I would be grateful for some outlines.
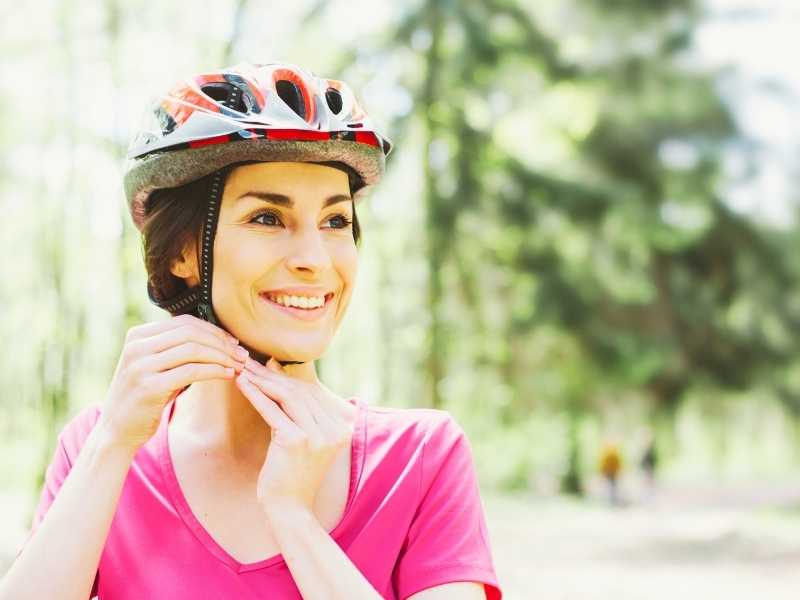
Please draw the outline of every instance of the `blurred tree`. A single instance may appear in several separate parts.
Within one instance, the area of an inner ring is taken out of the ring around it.
[[[115,347],[121,350],[125,336],[129,328],[141,322],[144,318],[134,286],[138,284],[135,277],[136,270],[141,268],[139,255],[131,251],[139,246],[139,234],[131,224],[126,202],[121,202],[119,209],[122,222],[121,235],[117,238],[115,250],[124,305],[119,328],[115,328],[117,343]],[[108,46],[112,91],[113,97],[111,118],[113,123],[113,135],[105,146],[116,164],[122,164],[125,154],[124,135],[120,133],[119,100],[124,92],[123,87],[122,61],[120,54],[120,45],[124,24],[124,16],[123,5],[117,0],[104,0],[106,42]]]
[[[475,365],[490,365],[512,384],[511,400],[498,409],[506,426],[538,406],[564,407],[572,422],[565,487],[576,492],[577,425],[602,391],[644,390],[668,424],[688,387],[700,382],[728,389],[746,389],[761,372],[787,362],[797,349],[791,335],[799,323],[781,293],[793,277],[782,254],[752,222],[730,211],[719,192],[723,151],[737,140],[737,130],[715,86],[715,76],[691,65],[692,30],[700,15],[699,3],[688,0],[655,3],[582,1],[534,4],[507,0],[456,1],[427,0],[409,8],[386,43],[416,48],[423,65],[420,75],[406,76],[414,92],[415,112],[423,131],[428,283],[429,342],[423,361],[429,379],[429,406],[442,406],[439,384],[468,339],[482,340],[467,346]],[[560,372],[562,380],[583,372],[578,390],[569,382],[553,394],[544,393],[535,381],[545,374],[525,365],[532,334],[546,325],[558,327],[564,340],[579,343],[572,360],[587,361],[582,371],[554,361],[540,367]],[[442,280],[450,269],[457,274],[458,289],[445,289]],[[448,310],[455,295],[463,301],[461,311]],[[497,326],[487,329],[487,310]]]
[[[36,371],[39,390],[39,416],[48,438],[42,448],[41,459],[45,465],[49,462],[59,428],[70,407],[70,391],[76,366],[81,362],[85,337],[86,307],[71,292],[68,278],[70,261],[77,261],[81,251],[71,240],[68,214],[71,202],[64,202],[63,197],[75,202],[79,212],[84,205],[76,185],[76,160],[74,156],[69,160],[63,182],[53,182],[41,177],[35,184],[37,200],[45,202],[48,209],[40,211],[41,216],[37,223],[39,230],[36,240],[37,261],[41,266],[42,277],[38,280],[38,301],[44,309],[44,314],[57,315],[49,332],[38,340]],[[74,109],[76,100],[73,37],[68,5],[63,5],[58,23],[58,38],[66,87],[63,99],[69,111]],[[74,124],[70,123],[63,131],[68,145],[75,145],[79,136]],[[41,468],[33,484],[39,489],[44,479],[44,469]],[[53,120],[47,124],[52,136],[56,137],[57,122]]]

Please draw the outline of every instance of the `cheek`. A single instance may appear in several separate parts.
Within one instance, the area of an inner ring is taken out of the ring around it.
[[[214,284],[218,279],[224,293],[231,295],[242,292],[247,293],[251,288],[253,283],[261,279],[264,273],[276,259],[277,253],[265,239],[250,235],[238,235],[234,232],[227,232],[223,235],[218,235],[215,245],[214,256]]]
[[[342,295],[339,310],[340,310],[339,319],[341,317],[348,304],[354,288],[357,276],[359,264],[359,256],[354,243],[347,245],[343,244],[335,249],[331,254],[334,267],[341,281],[342,287]]]
[[[358,267],[358,253],[354,242],[333,245],[331,248],[331,258],[334,267],[346,288],[351,287],[356,278]]]

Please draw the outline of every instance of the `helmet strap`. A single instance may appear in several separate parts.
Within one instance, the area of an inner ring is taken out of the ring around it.
[[[200,287],[199,302],[197,306],[197,313],[199,317],[211,323],[219,326],[219,322],[214,313],[211,301],[211,293],[213,274],[213,249],[219,214],[222,192],[228,169],[224,168],[215,172],[211,183],[203,229],[201,236]]]

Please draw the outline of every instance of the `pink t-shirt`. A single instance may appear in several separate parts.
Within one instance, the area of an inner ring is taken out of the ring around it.
[[[424,589],[449,582],[468,581],[483,582],[487,600],[500,600],[502,596],[492,559],[488,534],[470,444],[461,427],[446,410],[418,408],[403,409],[373,406],[356,397],[348,400],[359,408],[351,448],[351,467],[348,497],[342,520],[328,533],[384,599],[403,600]],[[157,433],[137,452],[127,476],[101,557],[92,593],[102,600],[137,600],[161,598],[175,600],[264,599],[301,599],[301,595],[281,554],[252,563],[239,563],[212,538],[192,512],[179,486],[170,455],[167,432],[174,402],[166,405]],[[33,521],[31,536],[43,519],[101,411],[96,404],[81,411],[61,430]]]

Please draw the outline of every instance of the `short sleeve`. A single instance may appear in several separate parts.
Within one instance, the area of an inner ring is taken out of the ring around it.
[[[65,437],[69,436],[74,441],[73,428],[84,415],[80,415],[67,424],[58,437],[53,455],[45,473],[45,478],[29,534],[17,552],[16,557],[19,556],[42,522],[49,508],[55,499],[73,464],[65,447]],[[91,599],[97,595],[98,574],[96,574],[90,596]],[[68,446],[73,444],[67,442]]]
[[[435,425],[423,447],[421,467],[420,499],[394,572],[393,581],[399,600],[403,600],[424,589],[451,582],[470,581],[482,583],[488,600],[501,600],[502,595],[493,565],[489,539],[470,442],[460,425],[445,410],[446,418]]]

